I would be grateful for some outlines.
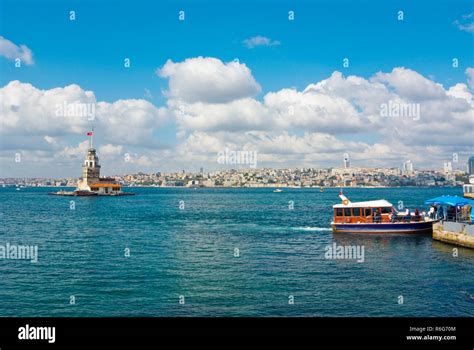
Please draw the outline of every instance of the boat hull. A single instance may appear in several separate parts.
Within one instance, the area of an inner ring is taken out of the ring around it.
[[[423,221],[421,222],[399,223],[332,223],[332,228],[334,233],[377,234],[431,234],[432,232],[433,221],[429,221],[427,222]]]

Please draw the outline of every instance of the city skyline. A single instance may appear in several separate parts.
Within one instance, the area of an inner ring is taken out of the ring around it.
[[[238,168],[207,172],[202,166],[198,172],[186,172],[185,170],[170,172],[159,171],[151,173],[110,174],[99,177],[100,167],[95,148],[89,148],[84,163],[82,181],[87,181],[86,176],[92,178],[91,174],[95,173],[95,177],[92,182],[101,182],[134,187],[138,186],[167,187],[321,187],[388,187],[421,186],[429,187],[438,186],[462,186],[468,183],[473,183],[474,171],[472,167],[474,163],[474,156],[470,156],[465,170],[454,167],[450,161],[443,164],[443,170],[429,170],[417,169],[409,159],[399,168],[376,168],[350,167],[345,156],[343,168],[283,168],[279,169],[250,167]],[[0,178],[0,185],[37,187],[62,186],[74,187],[76,183],[80,186],[81,181],[76,182],[78,178]],[[99,169],[90,169],[93,164],[99,165]]]
[[[228,164],[218,169],[207,169],[201,166],[199,169],[176,169],[167,171],[159,169],[150,172],[146,172],[139,170],[121,173],[106,171],[104,177],[110,177],[121,178],[134,175],[142,175],[153,176],[157,174],[163,174],[167,175],[176,174],[181,174],[192,177],[198,175],[204,178],[204,174],[222,174],[236,172],[244,172],[255,173],[269,171],[273,171],[277,172],[284,171],[301,171],[310,170],[320,172],[334,171],[339,172],[344,172],[348,174],[355,173],[368,173],[374,171],[386,172],[391,174],[395,171],[401,176],[406,176],[410,177],[416,174],[431,173],[450,175],[451,177],[455,175],[466,175],[466,181],[469,176],[474,175],[472,164],[474,164],[474,156],[470,156],[466,162],[461,162],[457,159],[457,155],[453,153],[453,161],[444,162],[440,167],[424,168],[416,167],[410,159],[405,161],[399,166],[375,167],[369,167],[361,165],[357,166],[350,166],[345,154],[341,165],[329,166],[321,166],[317,167],[313,166],[299,167],[259,167],[246,164]],[[53,177],[41,176],[25,177],[27,176],[16,177],[0,176],[0,180],[11,179],[16,179],[20,180],[27,179],[42,179],[46,180],[61,179],[77,179],[81,178],[79,163],[78,168],[78,174],[71,176],[57,176]],[[88,150],[97,150],[89,147]],[[217,159],[223,156],[218,154]]]
[[[203,10],[197,2],[150,4],[149,17],[135,16],[137,7],[109,6],[106,1],[93,8],[89,2],[61,4],[53,1],[48,8],[48,23],[44,23],[41,6],[23,16],[29,27],[13,19],[20,15],[22,4],[38,6],[28,1],[5,1],[3,5],[12,15],[5,19],[0,36],[0,99],[2,104],[0,123],[0,177],[78,177],[78,168],[88,148],[87,132],[95,127],[95,144],[107,174],[164,171],[198,171],[202,166],[210,171],[229,169],[229,164],[219,163],[219,154],[228,150],[236,152],[254,152],[259,168],[341,167],[346,156],[351,167],[399,167],[409,159],[420,169],[442,169],[444,163],[464,164],[474,152],[472,137],[474,129],[474,54],[470,48],[474,39],[473,10],[468,1],[445,2],[425,13],[429,2],[383,4],[337,4],[337,12],[329,2],[276,3],[270,10],[264,3],[239,3],[235,16],[229,17],[217,3]]]

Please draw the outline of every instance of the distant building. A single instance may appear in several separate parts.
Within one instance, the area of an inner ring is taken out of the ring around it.
[[[413,162],[412,164],[411,160],[408,160],[404,162],[402,168],[402,175],[406,175],[408,176],[413,174]]]
[[[345,156],[343,160],[343,165],[344,169],[346,169],[350,167],[349,157],[347,156]]]
[[[215,187],[215,182],[214,180],[206,179],[208,180],[204,180],[202,183],[203,186],[206,187]]]
[[[452,167],[452,163],[450,162],[445,162],[443,167],[444,173],[451,173],[453,169]]]
[[[474,175],[474,156],[470,156],[472,157],[469,157],[468,162],[468,171],[469,175]]]

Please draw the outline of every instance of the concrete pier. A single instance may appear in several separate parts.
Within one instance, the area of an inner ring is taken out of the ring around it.
[[[463,223],[453,222],[448,222],[446,221],[442,223],[440,222],[433,225],[433,239],[447,243],[474,249],[474,224]]]

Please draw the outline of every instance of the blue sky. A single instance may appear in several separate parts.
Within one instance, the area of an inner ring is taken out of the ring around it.
[[[117,1],[99,0],[63,1],[1,0],[0,35],[16,45],[26,45],[33,54],[34,64],[15,68],[12,59],[0,57],[0,87],[16,80],[33,85],[35,89],[50,90],[76,84],[83,90],[93,91],[96,100],[113,104],[119,100],[145,99],[162,112],[152,111],[153,118],[166,114],[166,121],[151,131],[163,149],[168,147],[170,152],[153,158],[147,145],[108,139],[97,132],[98,142],[120,148],[120,154],[126,150],[151,160],[145,164],[166,163],[187,151],[181,149],[200,138],[204,144],[233,144],[237,147],[248,147],[252,132],[263,132],[264,127],[243,126],[247,121],[226,120],[207,128],[194,120],[176,117],[176,107],[178,102],[186,105],[191,114],[197,116],[197,105],[165,95],[173,76],[165,78],[155,73],[169,60],[178,63],[200,56],[219,59],[224,65],[236,59],[250,69],[252,77],[261,88],[257,93],[248,93],[245,97],[254,99],[265,111],[253,111],[256,121],[271,113],[278,119],[281,115],[263,102],[269,93],[290,89],[302,92],[307,86],[329,79],[336,70],[346,77],[353,75],[371,81],[378,72],[390,73],[394,68],[404,67],[408,72],[399,71],[381,80],[386,86],[386,93],[395,92],[397,98],[422,103],[432,97],[415,97],[409,94],[410,87],[401,86],[408,75],[421,85],[416,89],[437,89],[436,84],[442,84],[445,95],[453,99],[445,118],[452,118],[465,125],[472,97],[468,77],[474,64],[474,30],[461,30],[460,25],[468,25],[474,21],[474,2],[465,0],[443,1],[261,1]],[[359,149],[360,165],[367,165],[371,147],[380,145],[387,136],[372,125],[364,130],[351,124],[347,132],[339,132],[327,127],[322,116],[316,116],[311,125],[322,125],[321,129],[309,130],[305,123],[297,121],[278,133],[274,130],[258,134],[261,139],[269,138],[276,142],[282,134],[306,145],[319,133],[336,138],[328,141],[328,148],[317,152],[343,152],[343,148]],[[301,165],[332,165],[327,158],[315,159],[307,153],[304,157],[296,150],[291,162],[275,163],[280,151],[254,144],[255,148],[263,147],[263,164],[274,166]],[[41,139],[50,136],[59,137],[49,156],[55,157],[74,146],[83,139],[83,135],[74,128],[63,134],[46,135],[43,129],[39,128],[24,133]],[[444,143],[431,150],[434,158],[426,157],[425,167],[430,167],[429,161],[440,162],[455,150],[465,157],[472,151],[472,145],[462,142],[451,145]],[[415,155],[401,152],[386,164],[398,164],[405,159],[417,158],[429,141],[411,144],[414,135],[401,135],[407,150],[420,147]],[[2,151],[22,151],[21,141],[10,142],[16,131],[6,131]],[[243,40],[262,36],[277,44],[247,48]],[[368,106],[369,97],[356,96],[358,87],[346,87],[353,93],[337,92],[349,104],[362,97]],[[330,88],[323,92],[318,88],[311,107],[319,111],[320,94],[333,97]],[[384,144],[378,151],[380,157],[394,145]],[[466,93],[461,86],[454,93],[447,90],[458,83],[465,84]],[[181,159],[199,169],[201,157],[195,155],[196,163]],[[237,130],[245,130],[249,139],[241,140]],[[29,145],[23,149],[44,149],[47,145]],[[124,58],[131,58],[131,68],[123,68]],[[185,21],[178,21],[179,10],[185,10]],[[426,104],[424,111],[436,110],[436,104]],[[295,21],[288,21],[288,11],[295,11]],[[69,21],[70,10],[76,11],[76,21]],[[328,84],[349,84],[348,80],[338,83],[335,76]],[[377,93],[377,86],[371,83],[369,95]],[[452,68],[453,57],[459,60],[459,67]],[[398,11],[403,11],[404,21],[397,20]],[[332,116],[331,107],[325,105],[322,109]],[[340,141],[346,143],[336,150],[333,145]],[[343,58],[349,58],[349,67],[343,67]],[[360,117],[374,118],[362,110]],[[302,156],[300,164],[292,162]],[[336,98],[332,106],[341,104]],[[151,164],[146,170],[156,170]]]
[[[196,56],[212,56],[227,61],[237,58],[251,68],[253,74],[263,87],[262,93],[290,86],[301,88],[312,82],[327,77],[335,70],[342,70],[342,58],[350,58],[350,67],[343,70],[344,74],[355,74],[367,77],[380,70],[388,70],[395,66],[406,66],[445,84],[464,80],[464,68],[473,64],[473,36],[458,29],[453,23],[463,15],[472,12],[472,2],[466,1],[224,1],[162,1],[158,2],[136,1],[42,1],[2,0],[3,11],[1,31],[3,36],[16,43],[25,43],[33,51],[36,65],[23,70],[16,69],[7,60],[0,60],[1,84],[5,84],[14,79],[30,82],[36,86],[46,88],[76,83],[85,89],[93,89],[99,99],[109,101],[121,98],[142,98],[146,87],[160,102],[162,89],[166,87],[166,82],[154,75],[154,70],[170,59],[177,61]],[[261,34],[282,43],[276,47],[248,49],[242,44],[242,40]],[[128,71],[123,68],[124,57],[132,58],[132,66]],[[460,60],[460,69],[453,69],[450,62],[454,56]],[[177,21],[177,12],[182,9],[186,12],[186,21]],[[295,10],[295,22],[286,21],[288,10]],[[68,20],[68,11],[76,10],[77,18],[74,22]],[[394,20],[399,10],[404,11],[404,22]]]

